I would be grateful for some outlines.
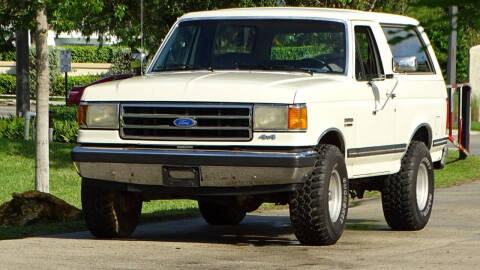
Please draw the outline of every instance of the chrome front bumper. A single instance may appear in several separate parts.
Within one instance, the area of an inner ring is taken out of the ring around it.
[[[86,147],[75,147],[72,152],[72,158],[79,173],[84,178],[110,181],[122,183],[174,187],[240,187],[300,183],[308,176],[317,158],[317,154],[313,149],[309,148],[290,152],[205,150],[116,148]]]

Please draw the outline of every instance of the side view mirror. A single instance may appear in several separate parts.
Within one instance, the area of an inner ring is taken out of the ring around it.
[[[139,53],[133,53],[131,56],[131,60],[132,60],[130,64],[131,69],[134,70],[137,75],[140,75],[141,71],[141,67],[145,65],[145,54]]]
[[[414,72],[418,71],[418,64],[417,57],[415,56],[409,56],[405,57],[394,57],[393,60],[393,71],[396,72],[400,73],[405,72]]]

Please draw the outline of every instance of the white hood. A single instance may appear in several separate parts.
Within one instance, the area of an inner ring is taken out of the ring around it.
[[[322,75],[316,74],[312,76],[306,73],[296,72],[273,72],[251,71],[177,71],[175,72],[162,72],[149,74],[142,77],[135,77],[123,80],[109,82],[91,86],[86,89],[82,97],[82,101],[113,101],[164,102],[229,102],[252,103],[294,103],[295,95],[297,90],[314,86],[318,88],[319,84],[330,82],[344,76],[330,75]]]

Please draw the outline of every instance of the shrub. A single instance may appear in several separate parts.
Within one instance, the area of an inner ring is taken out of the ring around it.
[[[16,92],[16,77],[13,75],[0,75],[0,94],[15,94]]]
[[[74,86],[80,86],[85,85],[89,83],[104,77],[105,76],[86,75],[82,75],[84,76],[70,76],[68,77],[67,86],[68,91]],[[50,87],[50,95],[55,95],[64,96],[65,94],[65,78],[61,76],[56,78],[55,79],[53,83]]]
[[[60,75],[60,54],[58,50],[54,47],[49,47],[49,77],[50,85],[53,85],[54,80]],[[30,95],[32,98],[36,97],[37,87],[36,79],[37,75],[36,68],[36,53],[35,48],[31,48],[30,51],[29,76],[30,74]]]
[[[76,121],[70,121],[54,120],[54,126],[53,141],[59,142],[74,143],[76,142],[79,127]]]
[[[58,49],[61,50],[71,50],[72,62],[75,63],[112,63],[113,51],[120,49],[117,47],[108,47],[86,46],[65,46]]]
[[[24,118],[14,117],[15,116],[11,116],[7,118],[0,119],[0,138],[17,139],[22,139],[24,136],[24,131],[25,127]]]
[[[59,50],[71,50],[72,63],[112,63],[113,55],[115,51],[129,50],[128,48],[116,46],[107,46],[103,47],[93,46],[82,46],[80,45],[77,46],[51,47],[56,50],[59,55]],[[0,52],[0,61],[16,61],[16,51],[7,51],[5,52]],[[35,54],[35,47],[30,47],[30,55]]]
[[[55,78],[60,75],[60,65],[59,60],[60,54],[60,50],[68,49],[71,50],[72,59],[72,63],[113,63],[111,74],[120,74],[133,72],[130,66],[131,60],[131,49],[124,47],[108,47],[86,46],[66,46],[64,47],[49,47],[49,60],[50,84],[53,86]],[[31,96],[36,97],[36,69],[35,56],[36,54],[35,47],[30,47],[30,78]],[[0,53],[0,60],[9,61],[15,61],[15,51],[10,51],[6,52]],[[63,94],[64,90],[61,91]]]
[[[16,77],[13,75],[0,75],[0,94],[16,94]],[[74,86],[80,86],[85,85],[96,80],[103,78],[105,76],[87,75],[82,76],[72,76],[68,77],[67,85],[69,90]],[[52,96],[56,95],[63,96],[65,95],[65,80],[63,76],[58,76],[60,77],[55,78],[53,82],[50,86],[50,95]]]
[[[71,143],[75,143],[77,139],[77,134],[79,128],[76,119],[76,114],[77,106],[52,106],[49,108],[55,112],[53,141]],[[0,118],[0,138],[4,138],[20,140],[23,139],[25,126],[23,118],[11,116],[7,118]],[[30,129],[31,135],[33,129]]]
[[[15,61],[16,59],[16,51],[7,51],[5,52],[1,52],[0,55],[0,61]]]
[[[77,123],[77,106],[69,106],[57,105],[55,106],[50,106],[49,109],[55,113],[54,120],[54,128],[53,141],[71,143],[75,143],[77,139],[77,135],[79,127]]]
[[[130,65],[132,60],[131,59],[131,50],[128,48],[120,48],[118,49],[113,51],[112,63],[113,65],[111,71],[112,74],[120,74],[133,72]]]
[[[67,106],[59,105],[49,106],[49,110],[54,111],[56,120],[65,121],[77,121],[77,106]]]

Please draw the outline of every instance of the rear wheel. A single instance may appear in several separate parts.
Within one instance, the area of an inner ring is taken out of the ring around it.
[[[428,222],[432,210],[434,195],[434,179],[433,166],[429,151],[423,142],[413,141],[410,145],[405,155],[402,160],[401,168],[399,172],[386,178],[384,188],[382,191],[382,204],[385,218],[388,224],[392,229],[399,230],[419,230],[425,227]]]
[[[347,216],[348,206],[348,180],[344,157],[338,148],[332,145],[321,145],[318,150],[319,156],[311,174],[305,183],[298,184],[289,205],[290,207],[290,218],[297,238],[302,244],[311,245],[330,245],[336,243],[342,234]]]
[[[82,180],[82,188],[81,192],[83,213],[88,228],[93,235],[98,238],[104,238],[127,237],[133,233],[138,224],[142,206],[142,199],[138,194],[124,191],[114,191],[87,184],[86,180]]]
[[[200,212],[207,223],[214,225],[236,225],[240,223],[244,218],[246,214],[246,211],[234,204],[224,204],[211,201],[207,200],[198,200],[198,204]]]

